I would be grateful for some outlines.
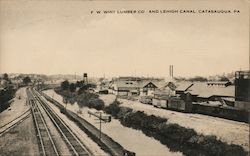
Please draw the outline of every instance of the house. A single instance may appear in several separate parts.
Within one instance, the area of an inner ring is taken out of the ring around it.
[[[153,96],[153,94],[158,87],[156,85],[153,81],[147,80],[145,81],[143,81],[139,82],[140,94],[140,96]]]
[[[109,85],[109,93],[111,93],[117,95],[121,95],[128,96],[132,95],[149,96],[153,97],[155,92],[161,92],[165,94],[171,95],[175,95],[175,89],[176,87],[174,83],[172,82],[167,82],[163,79],[148,78],[128,77],[120,77],[112,80]]]
[[[157,84],[158,87],[160,92],[163,93],[164,93],[170,96],[174,96],[177,94],[175,93],[176,87],[175,83],[170,81],[171,82],[165,82],[164,84],[160,83]]]
[[[154,93],[154,96],[152,102],[152,104],[156,107],[164,108],[169,109],[181,111],[188,112],[192,111],[192,103],[191,96],[189,93],[185,93],[185,90],[190,86],[193,84],[185,85],[186,87],[178,85],[180,91],[182,91],[181,95],[180,93],[176,94],[176,92],[177,86],[172,82],[168,82],[159,87],[161,89],[157,89]],[[180,88],[182,87],[183,89]]]
[[[140,95],[143,96],[154,96],[156,91],[156,94],[163,94],[174,95],[175,93],[175,89],[176,87],[174,83],[172,82],[166,82],[163,80],[147,80],[149,81],[141,82],[140,91]]]
[[[207,105],[211,105],[211,106],[215,103],[217,103],[219,107],[220,105],[229,106],[234,106],[235,96],[234,98],[235,86],[233,85],[229,85],[228,83],[220,82],[217,83],[213,82],[205,83],[207,82],[180,82],[177,86],[176,91],[176,95],[180,95],[178,96],[183,97],[188,93],[192,96],[192,101],[195,103],[203,104],[204,103]]]
[[[182,95],[180,94],[183,94],[190,88],[194,85],[193,83],[185,81],[181,82],[180,82],[176,84],[176,90],[175,88],[176,94]]]
[[[112,80],[109,86],[109,92],[114,94],[117,95],[123,95],[128,96],[132,95],[149,96],[153,96],[154,91],[159,88],[159,83],[163,80],[159,79],[155,79],[132,77],[120,77]]]
[[[116,95],[125,96],[135,95],[139,95],[140,91],[139,93],[139,86],[137,81],[123,80],[115,80],[112,84],[110,88],[111,90],[110,92]]]

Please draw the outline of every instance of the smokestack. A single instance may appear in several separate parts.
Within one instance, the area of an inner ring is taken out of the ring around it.
[[[169,75],[171,78],[171,64],[169,67]]]
[[[172,71],[171,69],[172,73],[172,78],[173,76],[173,64],[172,67]]]
[[[170,65],[169,68],[169,75],[172,79],[173,75],[173,65]]]

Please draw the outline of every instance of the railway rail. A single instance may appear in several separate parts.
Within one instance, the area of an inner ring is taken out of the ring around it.
[[[131,156],[135,156],[135,153],[127,150],[118,143],[111,138],[107,135],[103,133],[102,132],[102,136],[101,140],[100,137],[99,139],[100,133],[99,129],[94,126],[87,121],[83,118],[79,116],[75,113],[67,109],[60,103],[51,97],[46,94],[42,92],[39,92],[41,96],[42,96],[47,100],[52,103],[61,110],[65,111],[63,113],[74,122],[92,139],[105,151],[111,155],[114,156],[126,156],[124,155]]]
[[[37,103],[37,102],[31,92],[32,91],[28,91],[29,103],[31,107],[31,110],[35,125],[35,128],[38,135],[39,146],[40,150],[41,153],[39,154],[46,156],[48,155],[59,156],[59,155],[58,151],[47,125],[40,109]]]
[[[31,99],[32,102],[33,100],[36,105],[38,104],[42,107],[55,126],[62,137],[63,139],[66,143],[69,149],[69,151],[73,154],[71,155],[84,156],[88,156],[92,155],[91,153],[84,145],[79,139],[65,123],[54,111],[47,103],[44,99],[42,99],[40,95],[33,89],[31,89],[30,91]],[[43,152],[44,155],[53,155],[52,153],[46,154],[46,152]],[[50,145],[50,148],[54,146],[56,150],[56,146]],[[60,155],[60,153],[58,151],[57,154],[53,154],[56,155]],[[40,107],[35,107],[38,108]]]
[[[5,124],[0,127],[0,136],[7,132],[21,123],[30,116],[30,109],[27,110],[23,113],[17,117]]]

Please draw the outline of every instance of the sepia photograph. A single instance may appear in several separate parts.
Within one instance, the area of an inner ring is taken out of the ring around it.
[[[249,156],[250,137],[249,133],[250,109],[250,67],[249,63],[250,27],[249,0],[66,0],[0,0],[0,156],[183,156]]]

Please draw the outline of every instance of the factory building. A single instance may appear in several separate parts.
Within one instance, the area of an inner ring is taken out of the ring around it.
[[[246,110],[250,110],[250,71],[237,71],[235,74],[235,107],[240,108]]]

